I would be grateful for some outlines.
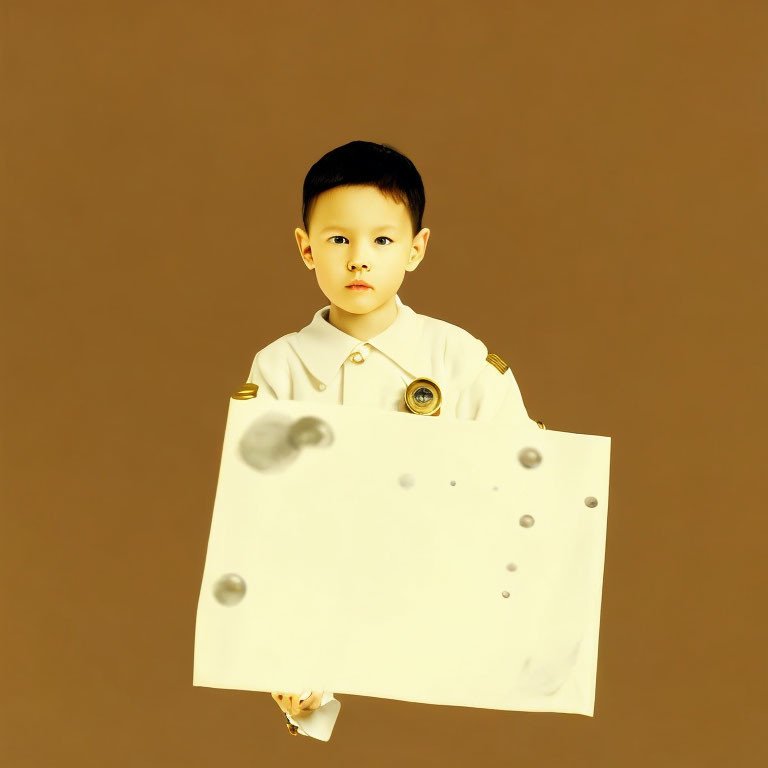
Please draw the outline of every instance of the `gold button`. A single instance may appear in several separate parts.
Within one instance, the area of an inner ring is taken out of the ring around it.
[[[442,398],[440,389],[436,382],[426,377],[422,377],[412,381],[408,386],[405,393],[405,404],[409,411],[420,415],[437,416],[440,412]]]
[[[363,355],[359,352],[354,352],[350,357],[351,360],[356,363],[362,363],[364,360]]]

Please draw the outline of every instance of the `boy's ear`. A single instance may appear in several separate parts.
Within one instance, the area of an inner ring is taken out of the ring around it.
[[[296,228],[295,235],[301,257],[305,264],[310,269],[314,269],[314,265],[309,238],[308,234],[301,228]]]
[[[424,228],[414,237],[413,241],[407,269],[411,271],[416,268],[423,258],[425,254],[427,242],[430,235],[430,231],[428,228]]]

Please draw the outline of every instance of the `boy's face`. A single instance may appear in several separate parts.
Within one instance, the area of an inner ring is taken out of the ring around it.
[[[322,193],[314,200],[309,226],[311,234],[297,228],[295,233],[302,259],[309,269],[314,269],[320,289],[332,305],[352,314],[366,314],[392,301],[404,279],[405,272],[414,270],[424,256],[429,230],[424,228],[414,237],[412,233],[412,223],[406,206],[385,195],[375,187],[355,185],[335,187]],[[346,287],[355,279],[367,282],[373,288],[362,290]]]

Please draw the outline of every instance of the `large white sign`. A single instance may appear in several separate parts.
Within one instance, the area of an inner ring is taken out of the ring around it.
[[[524,428],[351,406],[258,399],[231,400],[197,615],[194,656],[194,685],[268,692],[321,690],[434,704],[593,715],[608,499],[610,438],[540,429],[532,422]]]

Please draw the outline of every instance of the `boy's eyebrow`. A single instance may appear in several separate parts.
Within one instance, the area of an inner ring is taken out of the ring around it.
[[[335,230],[340,230],[344,231],[346,228],[342,226],[335,225],[331,225],[322,229],[320,232],[322,234],[328,231]],[[375,227],[374,228],[375,231],[389,230],[397,230],[397,226],[389,224]]]

